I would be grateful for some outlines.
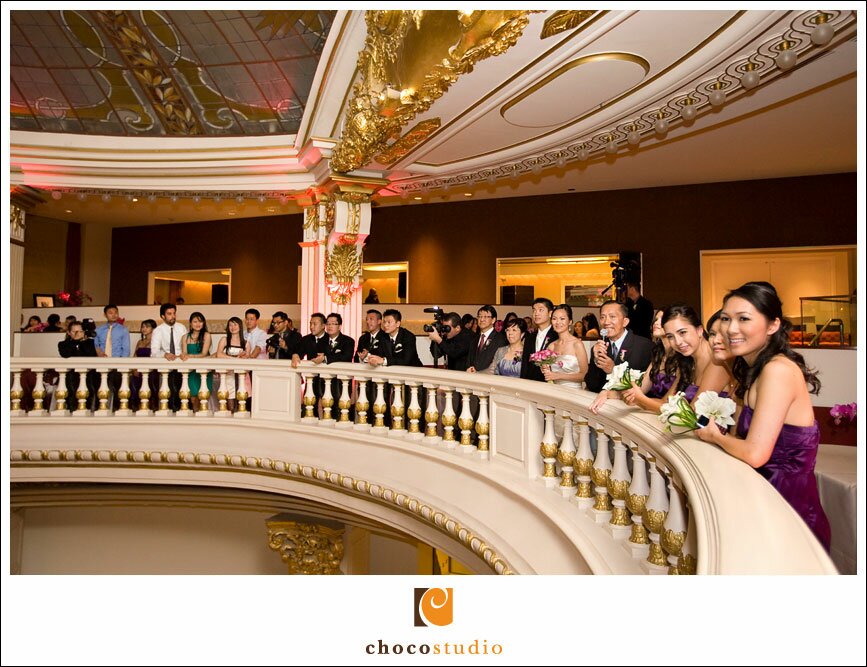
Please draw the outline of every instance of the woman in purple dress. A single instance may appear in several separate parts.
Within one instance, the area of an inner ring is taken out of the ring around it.
[[[703,440],[716,444],[753,467],[774,486],[804,520],[827,550],[830,544],[830,526],[821,506],[814,470],[819,440],[819,432],[809,394],[819,392],[821,384],[815,373],[807,367],[802,356],[791,349],[789,342],[790,322],[783,318],[781,302],[774,287],[767,282],[750,282],[727,294],[723,306],[720,329],[735,357],[733,372],[738,385],[736,393],[745,402],[734,435],[720,433],[712,418],[708,426],[695,432]]]

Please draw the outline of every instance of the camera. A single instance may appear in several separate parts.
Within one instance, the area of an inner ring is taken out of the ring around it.
[[[624,291],[628,282],[638,282],[640,269],[638,263],[632,258],[627,260],[619,260],[609,263],[612,270],[612,284],[619,292]]]
[[[441,336],[451,332],[451,326],[443,323],[444,312],[439,306],[434,306],[429,308],[425,308],[423,312],[428,313],[432,313],[434,321],[430,324],[425,324],[422,329],[427,333],[437,331]]]
[[[86,337],[89,338],[96,338],[96,326],[95,321],[91,318],[86,318],[82,320],[82,328]]]
[[[267,339],[266,344],[267,347],[275,348],[275,349],[279,347],[280,339],[280,333],[275,333]]]

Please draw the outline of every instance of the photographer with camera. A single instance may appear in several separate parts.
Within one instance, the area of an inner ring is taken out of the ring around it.
[[[423,326],[431,342],[431,352],[436,363],[437,358],[444,355],[447,357],[447,366],[448,370],[467,371],[469,355],[473,342],[473,334],[462,328],[460,316],[454,312],[443,314],[437,306],[424,311],[434,313],[434,323]]]
[[[269,337],[266,342],[266,347],[269,359],[291,359],[293,355],[300,354],[301,344],[301,337],[300,333],[294,330],[289,330],[289,319],[286,313],[282,311],[277,311],[272,316],[271,324],[274,330],[274,334]]]
[[[652,303],[641,294],[639,282],[628,281],[626,284],[626,305],[629,311],[629,323],[626,327],[637,335],[648,339],[652,339],[651,329],[654,317],[654,308]]]

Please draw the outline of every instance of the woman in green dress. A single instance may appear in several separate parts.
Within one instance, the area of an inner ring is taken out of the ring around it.
[[[202,358],[210,356],[211,338],[204,315],[198,311],[192,313],[189,320],[190,325],[188,333],[182,338],[182,353],[179,357],[184,361],[190,358]],[[188,383],[192,408],[196,411],[200,410],[198,394],[201,388],[201,377],[199,373],[191,371],[188,376]],[[206,380],[208,391],[212,390],[212,375],[208,374]]]

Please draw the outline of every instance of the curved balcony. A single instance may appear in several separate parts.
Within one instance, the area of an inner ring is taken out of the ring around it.
[[[686,574],[835,573],[836,569],[807,526],[770,485],[745,464],[695,438],[665,433],[654,416],[611,402],[598,417],[587,410],[594,394],[533,382],[420,368],[373,369],[361,364],[303,365],[295,370],[283,361],[200,359],[172,362],[144,359],[68,359],[13,359],[11,481],[200,485],[292,495],[372,518],[449,553],[477,573],[522,574],[623,574],[656,573]],[[146,381],[140,406],[129,405],[131,370],[158,377],[156,408],[151,411]],[[202,381],[197,412],[191,408],[189,372],[213,376],[213,393]],[[22,410],[22,372],[36,373],[32,405]],[[67,396],[66,373],[80,374],[77,396]],[[236,386],[237,412],[229,412],[229,385]],[[172,371],[178,371],[180,391],[171,392]],[[111,381],[120,388],[112,398]]]

